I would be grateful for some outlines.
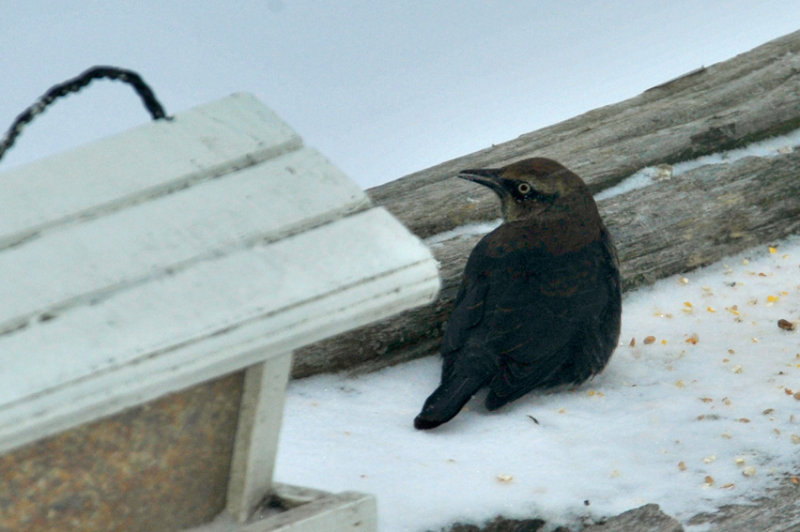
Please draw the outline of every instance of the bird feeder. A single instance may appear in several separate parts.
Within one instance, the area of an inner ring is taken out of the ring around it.
[[[360,523],[360,530],[376,529],[375,498],[354,492],[332,493],[272,483],[272,474],[286,386],[294,349],[434,300],[440,286],[436,265],[428,249],[382,208],[373,207],[365,194],[251,95],[238,94],[0,175],[0,479],[0,529],[207,530],[339,530]]]

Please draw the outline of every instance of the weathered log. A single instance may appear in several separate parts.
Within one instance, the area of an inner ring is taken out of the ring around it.
[[[608,106],[505,143],[422,171],[370,190],[373,200],[384,205],[424,239],[467,222],[492,220],[499,216],[497,197],[482,188],[452,177],[461,168],[499,165],[536,154],[556,158],[585,178],[595,191],[606,189],[644,166],[680,160],[737,146],[800,126],[800,34],[796,32],[736,57],[661,85],[629,100]],[[619,247],[626,290],[669,275],[694,269],[767,240],[778,239],[800,230],[800,155],[792,153],[769,158],[750,158],[731,164],[701,167],[687,174],[599,202],[599,208]],[[436,352],[469,251],[481,237],[475,234],[428,241],[441,266],[442,290],[438,302],[305,348],[296,353],[293,374],[296,378],[327,371],[376,369]]]
[[[706,154],[737,147],[800,127],[800,35],[798,31],[763,45],[729,60],[706,67],[652,88],[633,98],[594,110],[557,124],[523,135],[518,138],[432,167],[369,190],[370,198],[388,209],[416,234],[424,238],[470,221],[486,220],[494,210],[493,194],[453,178],[460,169],[496,166],[532,156],[542,156],[556,159],[585,179],[594,193],[607,188],[643,167],[690,159]]]
[[[710,530],[724,530],[728,532],[748,532],[752,531],[767,532],[783,532],[793,530],[800,530],[800,493],[794,479],[798,478],[794,475],[784,475],[777,487],[769,489],[765,494],[757,499],[741,504],[726,505],[711,513],[701,513],[691,518],[687,523],[691,526],[695,526]]]
[[[649,283],[666,276],[692,270],[766,241],[776,240],[800,231],[800,151],[768,158],[749,157],[733,163],[704,166],[677,177],[600,201],[599,209],[616,241],[620,257],[623,286],[627,290]],[[439,299],[432,305],[416,309],[303,349],[295,357],[294,376],[299,377],[321,372],[348,369],[371,370],[433,353],[437,349],[443,325],[452,308],[452,304],[468,254],[482,235],[465,235],[433,244],[431,248],[439,263],[443,285]]]

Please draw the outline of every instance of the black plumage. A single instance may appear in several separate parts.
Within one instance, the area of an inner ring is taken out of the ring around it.
[[[419,429],[433,428],[451,419],[480,388],[488,385],[489,391],[485,401],[487,409],[494,410],[535,389],[583,382],[604,368],[618,342],[621,312],[621,297],[618,261],[614,244],[600,217],[595,203],[584,182],[576,175],[555,161],[534,157],[497,169],[464,170],[458,176],[492,188],[501,200],[504,223],[481,239],[470,254],[452,314],[446,328],[441,349],[443,367],[440,385],[426,401],[414,424]]]

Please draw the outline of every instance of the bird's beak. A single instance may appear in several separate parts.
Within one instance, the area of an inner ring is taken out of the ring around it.
[[[481,184],[490,188],[500,195],[503,191],[503,187],[500,175],[501,169],[470,169],[461,171],[457,176],[457,177]]]

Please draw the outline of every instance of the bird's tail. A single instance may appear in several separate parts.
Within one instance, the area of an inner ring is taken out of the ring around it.
[[[427,399],[420,413],[414,420],[415,429],[432,429],[452,419],[470,399],[488,380],[482,376],[470,376],[459,378],[453,376],[441,384]]]

